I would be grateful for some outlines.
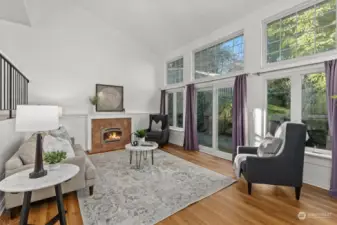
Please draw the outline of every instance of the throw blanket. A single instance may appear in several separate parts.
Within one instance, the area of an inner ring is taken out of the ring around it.
[[[235,174],[238,179],[240,178],[240,173],[241,163],[245,161],[248,156],[257,157],[257,155],[253,154],[238,154],[235,158],[233,165],[233,167]]]

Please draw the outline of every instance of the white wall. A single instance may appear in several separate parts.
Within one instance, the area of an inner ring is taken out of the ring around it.
[[[253,75],[252,73],[263,72],[278,68],[286,68],[292,66],[307,64],[318,62],[336,57],[336,53],[327,54],[288,64],[282,64],[265,67],[262,66],[262,24],[263,20],[281,13],[308,1],[300,0],[286,0],[278,2],[272,3],[263,8],[252,13],[243,18],[221,28],[180,48],[173,51],[166,55],[165,62],[169,61],[179,56],[184,56],[184,84],[190,83],[193,71],[193,59],[192,55],[194,50],[199,49],[203,47],[223,40],[232,34],[243,30],[245,41],[245,72],[250,74],[247,81],[248,85],[247,103],[248,105],[248,119],[249,141],[249,145],[258,145],[265,132],[265,126],[264,122],[265,112],[265,84],[264,76]],[[304,177],[304,181],[313,185],[328,189],[330,181],[331,164],[331,160],[314,157],[305,155]],[[182,143],[183,132],[173,131],[169,142],[176,144]]]
[[[150,52],[146,47],[142,46],[130,37],[109,26],[87,11],[76,7],[70,7],[39,20],[33,19],[33,27],[27,27],[4,21],[0,21],[0,51],[10,59],[31,81],[29,85],[29,103],[50,104],[57,104],[63,107],[64,114],[84,114],[88,112],[88,97],[95,94],[95,85],[98,83],[124,86],[124,106],[126,111],[149,112],[157,112],[159,108],[159,89],[162,78],[162,68],[158,56]],[[35,19],[39,10],[35,8],[29,10]]]
[[[12,119],[10,120],[6,120],[0,121],[0,179],[1,181],[4,176],[4,171],[5,163],[18,149],[23,140],[24,136],[22,133],[16,133],[15,130],[15,121],[16,120]],[[0,192],[0,216],[3,209],[4,204],[3,199],[3,193]]]

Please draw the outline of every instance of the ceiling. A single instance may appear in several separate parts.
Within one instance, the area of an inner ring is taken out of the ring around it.
[[[25,25],[30,26],[30,22],[26,9],[25,1],[23,0],[0,0],[0,19],[4,19],[11,22],[18,23]]]
[[[32,24],[33,28],[40,21],[46,21],[53,14],[71,7],[79,7],[84,8],[100,19],[108,25],[123,32],[147,47],[152,51],[162,54],[168,53],[168,52],[184,45],[246,15],[251,12],[272,2],[281,0],[0,0],[0,18],[5,18],[10,21],[22,23],[27,25]],[[26,3],[27,9],[24,8]],[[29,17],[27,15],[26,10],[27,10]]]
[[[134,36],[155,51],[163,53],[173,50],[189,42],[198,38],[242,17],[247,14],[276,0],[78,0],[86,8],[94,13],[105,21],[113,26]]]

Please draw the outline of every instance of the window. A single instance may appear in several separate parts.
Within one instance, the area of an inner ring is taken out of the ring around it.
[[[195,79],[217,76],[221,76],[233,72],[240,71],[244,69],[244,41],[243,34],[239,36],[234,38],[216,45],[210,47],[200,51],[196,52],[194,57],[195,63]]]
[[[179,59],[174,61],[167,64],[167,84],[174,84],[183,82],[183,58],[181,58]]]
[[[267,63],[271,63],[315,54],[328,51],[336,48],[336,0],[327,0],[313,6],[297,12],[267,24]]]
[[[212,89],[206,90],[202,90],[202,89],[197,91],[197,122],[198,140],[200,145],[212,148],[212,140],[213,122],[212,117],[213,119],[213,91]]]
[[[331,142],[329,139],[329,133],[327,113],[326,86],[325,73],[314,73],[312,74],[308,74],[303,77],[302,86],[302,122],[307,125],[307,130],[309,138],[306,143],[307,146],[322,149],[331,149]]]
[[[290,78],[280,78],[282,79],[267,80],[267,93],[268,109],[267,107],[268,113],[268,125],[270,129],[273,129],[285,121],[290,121],[290,105],[291,85]]]
[[[168,93],[168,114],[169,126],[173,126],[173,115],[174,117],[173,108],[173,93]]]
[[[184,108],[184,95],[182,90],[176,90],[167,94],[168,106],[168,110],[169,124],[171,127],[178,128],[183,128],[183,124],[184,120],[183,116]]]
[[[183,103],[184,99],[183,101],[183,92],[177,92],[176,95],[176,107],[177,111],[176,116],[176,126],[180,128],[183,128],[183,107],[184,109]]]
[[[267,102],[268,100],[267,119],[268,131],[275,131],[274,129],[284,121],[300,121],[306,125],[307,129],[306,147],[322,150],[331,150],[331,140],[329,132],[327,109],[326,82],[325,72],[315,72],[321,69],[315,69],[314,72],[310,72],[306,71],[302,73],[301,71],[294,72],[290,72],[287,77],[267,80]]]
[[[233,88],[219,88],[218,91],[218,145],[218,150],[223,151],[228,153],[232,153],[232,130],[233,126],[232,121],[232,112],[233,106],[232,108],[233,96]]]

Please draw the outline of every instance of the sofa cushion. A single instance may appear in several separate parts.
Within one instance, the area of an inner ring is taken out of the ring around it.
[[[34,138],[33,136],[30,138],[21,145],[18,151],[18,155],[22,161],[23,165],[32,164],[35,162],[36,142],[36,138]]]
[[[23,166],[23,164],[22,160],[18,157],[12,157],[11,159],[6,162],[5,167],[6,170],[13,170],[18,168],[22,166]]]
[[[57,138],[50,135],[48,135],[44,137],[43,144],[43,148],[44,152],[52,152],[61,151],[66,152],[67,156],[65,157],[70,158],[75,157],[75,154],[72,146],[70,142],[69,144],[69,141],[61,138]]]
[[[49,133],[50,135],[55,137],[64,139],[68,141],[72,144],[72,142],[71,138],[66,129],[64,126],[60,126],[58,129],[49,131]]]

